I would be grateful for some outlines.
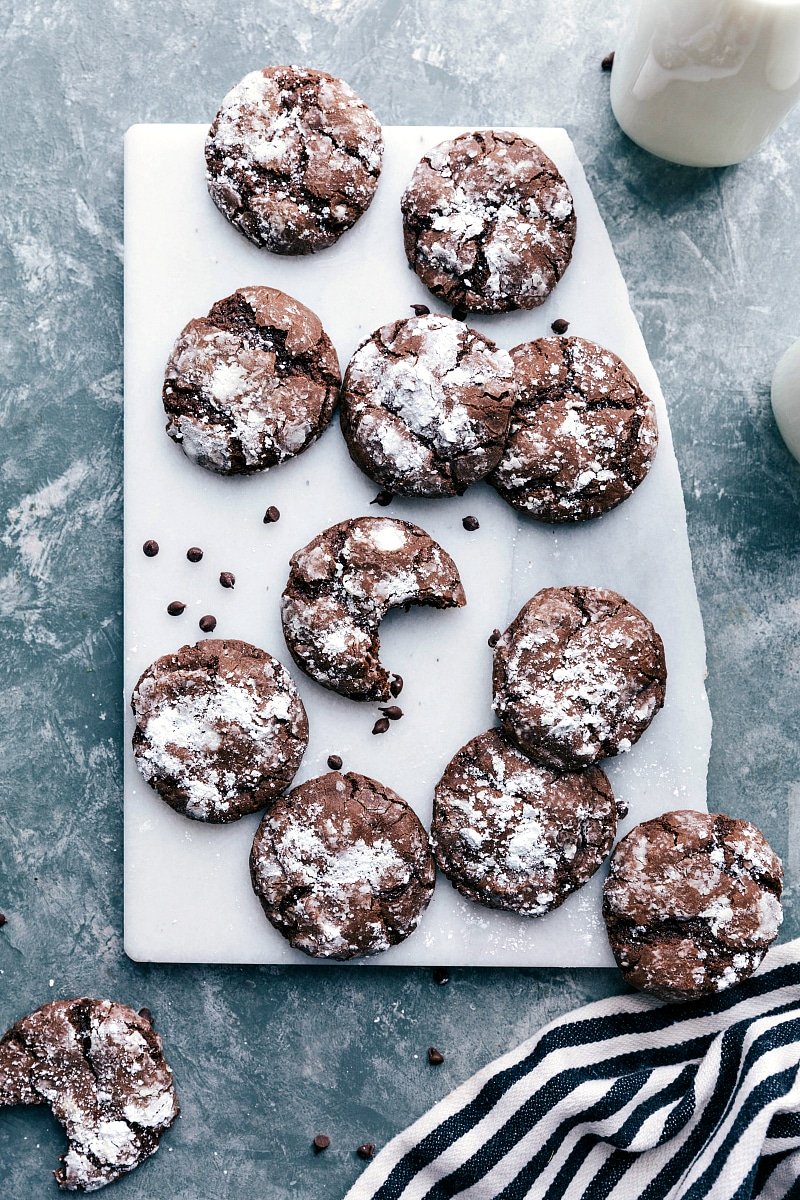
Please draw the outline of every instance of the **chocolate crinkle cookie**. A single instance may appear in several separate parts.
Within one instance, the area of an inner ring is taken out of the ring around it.
[[[782,864],[760,831],[749,822],[722,815],[683,810],[667,813],[637,826],[615,847],[604,891],[603,912],[613,953],[628,984],[667,1000],[684,1000],[721,991],[751,976],[777,935],[781,922]]]
[[[493,680],[493,705],[506,735],[531,757],[547,765],[583,767],[632,748],[663,705],[667,675],[662,641],[650,622],[640,611],[614,591],[588,587],[545,588],[528,601],[497,643],[494,653]]]
[[[427,834],[410,806],[389,788],[360,774],[332,772],[305,782],[278,801],[262,821],[254,839],[250,861],[252,885],[270,922],[292,946],[314,957],[341,959],[374,955],[406,939],[417,926],[434,890],[435,868]]]
[[[252,72],[228,92],[210,128],[205,147],[208,188],[213,201],[226,218],[252,242],[279,254],[305,254],[330,246],[359,219],[372,201],[382,167],[383,145],[381,128],[374,114],[345,82],[321,71],[293,66],[278,66]]]
[[[162,396],[168,420],[166,431],[194,463],[221,474],[248,474],[263,470],[303,452],[326,428],[334,411],[341,381],[337,354],[318,317],[303,304],[275,288],[260,286],[241,289],[214,304],[207,316],[189,321],[175,342],[166,367]]]
[[[493,729],[469,741],[448,764],[435,792],[431,835],[437,864],[461,895],[488,906],[536,917],[556,908],[596,872],[612,848],[617,818],[614,794],[605,775],[597,766],[582,770],[556,769],[538,765],[507,741],[500,731]]]
[[[563,275],[571,259],[576,230],[576,219],[571,192],[555,165],[537,144],[514,132],[499,130],[478,130],[442,143],[422,157],[402,198],[405,248],[409,263],[429,290],[452,306],[474,312],[503,312],[515,309],[531,309],[543,303]]]
[[[340,409],[341,425],[352,458],[368,476],[392,493],[405,496],[452,496],[483,477],[500,461],[516,391],[511,357],[487,338],[450,317],[430,314],[399,320],[378,329],[356,351],[346,371]]]
[[[511,352],[519,389],[502,458],[488,480],[513,507],[545,522],[582,521],[599,515],[622,503],[644,479],[655,456],[658,438],[654,406],[622,360],[605,348],[578,337],[540,339],[517,346]]]
[[[390,609],[409,604],[448,608],[465,606],[466,600],[457,567],[449,555],[424,530],[408,522],[385,517],[364,517],[348,520],[328,528],[292,556],[289,577],[282,599],[282,624],[287,645],[297,665],[319,684],[353,700],[388,700],[393,676],[380,663],[379,623]]]
[[[141,775],[173,809],[193,819],[217,823],[231,822],[264,807],[290,784],[298,769],[308,741],[308,724],[305,710],[292,679],[282,664],[263,650],[240,640],[208,639],[158,659],[141,675],[130,700],[136,721],[132,746]]]
[[[72,1191],[96,1191],[134,1169],[157,1150],[161,1135],[180,1113],[171,1070],[164,1059],[162,1043],[149,1018],[113,1001],[80,998],[50,1002],[14,1024],[0,1040],[0,1106],[47,1104],[67,1134],[68,1147],[54,1176],[60,1188]]]

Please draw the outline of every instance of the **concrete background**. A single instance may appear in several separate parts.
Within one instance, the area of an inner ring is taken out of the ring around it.
[[[767,385],[776,359],[800,329],[797,238],[800,196],[800,113],[754,158],[736,170],[690,171],[651,159],[621,136],[611,116],[600,58],[615,45],[625,5],[582,0],[225,0],[46,0],[6,0],[0,6],[0,585],[0,908],[9,918],[0,935],[0,1026],[55,996],[87,993],[151,1007],[178,1080],[184,1115],[154,1160],[115,1186],[119,1198],[338,1200],[362,1167],[352,1150],[365,1139],[381,1144],[471,1072],[563,1011],[621,988],[615,972],[456,971],[446,987],[420,971],[152,968],[127,962],[122,949],[121,806],[122,134],[131,122],[209,120],[228,86],[255,66],[295,60],[345,76],[387,123],[564,124],[577,145],[606,220],[667,397],[684,485],[698,588],[708,637],[709,691],[715,724],[709,807],[749,817],[762,826],[788,867],[784,937],[797,935],[800,663],[797,634],[800,615],[800,469],[785,451],[771,419]],[[47,1113],[17,1109],[0,1116],[0,1189],[5,1200],[54,1195],[48,1176],[63,1142]],[[328,1153],[314,1158],[308,1142],[320,1130],[333,1138]],[[430,1043],[441,1046],[447,1062],[432,1070],[423,1058]]]

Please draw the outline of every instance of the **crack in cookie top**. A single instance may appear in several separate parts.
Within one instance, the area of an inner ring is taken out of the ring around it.
[[[167,364],[163,388],[163,404],[168,417],[166,431],[192,461],[219,474],[243,474],[264,470],[304,451],[326,429],[335,408],[341,379],[337,354],[318,317],[302,303],[274,288],[260,286],[243,288],[214,304],[207,317],[190,320],[176,341]]]
[[[340,409],[342,429],[352,458],[368,476],[387,489],[398,495],[433,496],[458,494],[483,477],[500,461],[516,391],[511,356],[482,335],[448,316],[429,314],[395,321],[378,329],[356,350],[346,371]]]
[[[134,690],[131,702],[136,722],[132,745],[142,777],[176,810],[195,820],[223,823],[232,821],[263,807],[292,782],[308,742],[308,721],[294,683],[283,665],[264,651],[239,640],[209,639],[157,659],[142,675]]]
[[[533,308],[543,303],[562,276],[571,259],[576,227],[572,195],[555,165],[536,144],[518,134],[502,130],[479,130],[445,141],[426,154],[418,164],[401,202],[406,254],[410,265],[429,289],[452,306],[476,312],[495,312]]]
[[[513,507],[538,519],[551,522],[580,521],[600,515],[623,502],[644,479],[656,454],[658,437],[654,406],[622,360],[605,348],[578,337],[541,339],[516,346],[511,352],[519,389],[502,458],[488,480]]]
[[[292,946],[316,957],[343,959],[376,954],[407,938],[417,926],[434,890],[435,868],[427,834],[412,809],[395,792],[372,779],[353,773],[332,772],[304,783],[279,800],[262,821],[254,840],[250,860],[252,884],[268,919]]]
[[[211,198],[226,218],[254,243],[280,254],[306,254],[332,245],[366,211],[374,195],[382,165],[383,147],[381,128],[374,114],[345,82],[321,71],[293,66],[278,66],[252,72],[227,93],[210,128],[205,147],[208,186]]]
[[[499,730],[491,729],[468,742],[448,764],[435,792],[431,837],[438,866],[461,894],[488,906],[537,917],[555,908],[594,874],[611,850],[616,827],[616,801],[606,776],[597,766],[582,770],[556,770],[534,763],[507,740]]]
[[[505,732],[525,753],[546,764],[581,767],[632,748],[664,703],[666,672],[663,643],[649,620],[617,592],[589,587],[544,588],[528,601],[497,643],[494,654],[493,705]]]
[[[138,1166],[157,1150],[161,1135],[174,1121],[179,1111],[171,1070],[164,1059],[161,1040],[147,1016],[112,1001],[83,998],[50,1002],[17,1022],[0,1040],[0,1105],[47,1104],[67,1134],[68,1147],[55,1174],[58,1185],[68,1191],[95,1191]]]
[[[384,700],[390,697],[391,676],[380,662],[379,623],[389,610],[407,604],[428,605],[438,608],[462,607],[466,600],[457,567],[449,555],[424,530],[408,522],[386,517],[364,517],[348,520],[328,528],[292,556],[288,581],[282,597],[282,619],[285,641],[295,661],[305,673],[325,687],[355,700]]]
[[[615,848],[604,890],[603,910],[612,949],[628,984],[666,999],[684,999],[723,990],[752,975],[776,937],[782,920],[781,896],[783,872],[781,862],[755,825],[722,815],[682,810],[661,815],[634,828]]]

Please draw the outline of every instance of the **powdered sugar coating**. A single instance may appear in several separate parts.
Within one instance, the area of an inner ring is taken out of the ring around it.
[[[396,321],[377,330],[355,352],[346,371],[340,411],[342,429],[352,456],[357,465],[381,486],[398,495],[434,496],[460,494],[470,484],[484,477],[499,460],[505,442],[511,410],[516,394],[511,357],[488,339],[454,319],[435,313]]]
[[[555,165],[536,144],[516,133],[502,130],[477,130],[439,144],[421,159],[401,200],[406,256],[422,281],[433,293],[452,305],[473,312],[495,312],[534,308],[546,299],[568,266],[575,238],[576,220],[571,193]]]
[[[595,587],[545,588],[528,601],[497,643],[494,654],[493,705],[505,732],[524,751],[543,763],[581,767],[628,750],[638,740],[664,702],[666,675],[663,644],[648,618],[616,592]]]
[[[289,785],[299,766],[308,741],[308,724],[305,711],[292,679],[281,663],[264,651],[238,640],[208,639],[156,660],[140,677],[130,701],[137,721],[132,744],[141,775],[171,806],[188,817],[209,822],[229,822],[262,808]]]
[[[609,350],[579,337],[541,339],[516,346],[511,352],[519,388],[503,456],[488,480],[513,507],[543,521],[581,521],[601,514],[623,502],[644,479],[655,457],[658,435],[654,406],[624,363]]]
[[[597,766],[581,771],[555,770],[535,764],[494,728],[469,741],[448,764],[435,792],[431,837],[438,866],[464,896],[492,907],[537,917],[555,908],[594,874],[611,850],[616,827],[616,808],[612,790],[604,773]]]
[[[759,830],[748,822],[721,815],[684,810],[668,813],[637,826],[616,846],[604,890],[604,914],[614,955],[629,984],[667,999],[686,999],[726,989],[748,977],[758,966],[781,926],[782,864]]]
[[[381,128],[373,113],[345,82],[324,72],[292,66],[279,66],[251,72],[227,93],[208,133],[205,150],[209,193],[216,205],[232,224],[254,243],[281,254],[305,254],[331,245],[369,208],[381,170],[383,151]]]
[[[292,556],[289,577],[282,599],[282,623],[287,645],[296,663],[320,685],[356,700],[386,700],[390,694],[390,675],[380,663],[379,623],[390,609],[408,604],[429,605],[439,608],[460,607],[467,603],[457,568],[448,554],[425,531],[408,522],[386,517],[361,517],[329,527]]]
[[[250,861],[252,885],[269,920],[293,946],[315,957],[342,959],[376,954],[405,939],[416,928],[434,890],[435,868],[427,836],[415,813],[396,793],[373,780],[353,773],[332,772],[304,783],[279,800],[263,820],[255,836]]]
[[[95,1191],[138,1166],[157,1150],[161,1134],[173,1123],[179,1111],[171,1070],[163,1058],[162,1042],[148,1018],[112,1001],[83,998],[50,1002],[16,1023],[0,1040],[0,1106],[20,1104],[47,1104],[68,1135],[68,1148],[54,1177],[64,1190]]]

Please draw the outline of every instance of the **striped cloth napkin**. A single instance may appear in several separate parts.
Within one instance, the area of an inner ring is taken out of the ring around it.
[[[616,1200],[800,1200],[800,939],[773,949],[750,981],[703,1001],[669,1005],[639,994],[599,1001],[556,1020],[531,1039],[477,1073],[384,1148],[345,1197],[354,1200]]]

